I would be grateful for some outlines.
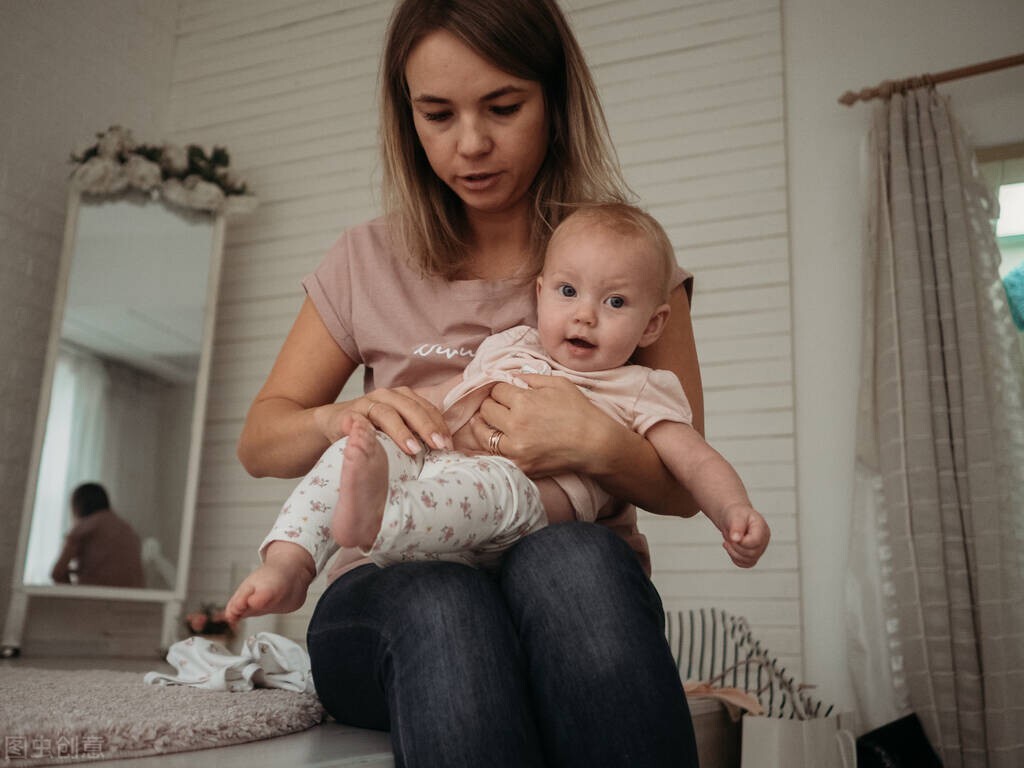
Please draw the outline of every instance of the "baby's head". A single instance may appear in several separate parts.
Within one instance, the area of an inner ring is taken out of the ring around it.
[[[571,214],[556,229],[549,240],[544,267],[538,281],[538,328],[543,349],[558,363],[576,371],[596,371],[619,367],[627,362],[637,347],[648,346],[660,336],[669,313],[668,298],[675,259],[671,244],[660,225],[651,216],[634,207],[622,204],[604,204],[582,207]]]

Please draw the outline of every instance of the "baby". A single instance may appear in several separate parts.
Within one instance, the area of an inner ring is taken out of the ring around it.
[[[653,343],[661,334],[670,310],[667,300],[675,258],[666,234],[651,216],[628,205],[587,206],[573,213],[553,232],[537,287],[538,328],[517,327],[484,339],[464,373],[452,381],[417,391],[440,407],[453,436],[455,451],[426,451],[410,457],[360,414],[349,413],[343,423],[347,437],[331,446],[290,497],[260,552],[273,540],[295,541],[311,552],[318,573],[337,545],[359,548],[380,566],[412,559],[445,559],[491,568],[514,542],[552,521],[593,520],[609,497],[590,478],[565,474],[532,482],[511,461],[499,455],[501,434],[495,430],[487,446],[478,445],[468,423],[495,383],[502,381],[523,385],[517,374],[539,373],[569,378],[597,406],[647,438],[668,468],[722,533],[724,547],[736,565],[748,568],[757,562],[770,540],[767,522],[752,506],[736,470],[691,427],[692,413],[676,375],[627,363],[636,349]],[[295,582],[310,582],[306,569],[265,563],[245,580],[226,607],[230,618],[272,611],[284,601],[286,585],[294,605]],[[302,526],[294,524],[292,510],[301,510]]]

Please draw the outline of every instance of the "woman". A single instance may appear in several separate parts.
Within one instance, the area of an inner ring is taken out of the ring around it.
[[[384,52],[381,130],[387,217],[347,231],[304,285],[309,294],[266,382],[252,405],[239,445],[239,458],[253,475],[304,475],[338,434],[344,413],[358,412],[412,453],[451,444],[438,410],[408,388],[441,382],[460,370],[483,337],[510,326],[535,323],[533,283],[547,236],[576,202],[624,198],[595,90],[577,43],[553,0],[404,0],[392,16]],[[646,542],[636,533],[634,508],[619,504],[599,526],[567,522],[529,536],[507,554],[498,578],[454,563],[411,563],[380,569],[343,550],[311,621],[307,637],[318,694],[329,712],[342,723],[391,731],[397,765],[697,765],[687,701],[663,634],[662,604],[645,571]],[[529,391],[499,384],[472,426],[482,444],[494,446],[535,478],[564,470],[589,474],[609,493],[660,513],[690,512],[692,500],[670,477],[648,443],[595,408],[568,382],[531,378]],[[681,271],[672,294],[669,328],[636,362],[677,373],[694,408],[695,425],[702,431],[701,389],[689,313],[689,278]],[[301,561],[311,581],[319,561],[290,541],[272,541],[265,562]],[[367,364],[367,395],[345,402],[333,402],[359,363]],[[282,602],[261,605],[259,593],[250,597],[248,615],[300,607],[307,581]]]
[[[139,538],[131,524],[112,510],[105,487],[96,483],[84,483],[75,488],[69,500],[75,524],[66,536],[64,547],[52,569],[51,576],[55,583],[141,588],[146,587]]]

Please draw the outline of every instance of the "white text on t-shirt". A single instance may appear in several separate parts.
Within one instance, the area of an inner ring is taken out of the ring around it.
[[[432,355],[436,355],[445,357],[449,360],[456,357],[474,357],[474,351],[461,347],[455,349],[441,344],[433,343],[425,343],[420,345],[413,350],[413,355],[424,357],[428,357]]]

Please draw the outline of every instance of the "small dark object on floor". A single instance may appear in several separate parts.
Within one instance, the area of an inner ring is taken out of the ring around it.
[[[862,735],[857,740],[857,768],[942,768],[942,763],[929,743],[918,718],[915,714],[911,714]]]

